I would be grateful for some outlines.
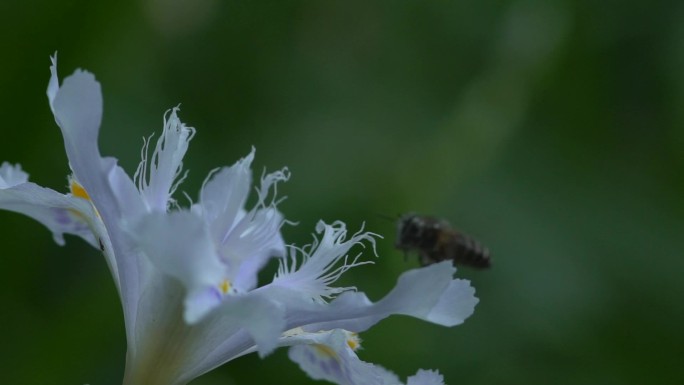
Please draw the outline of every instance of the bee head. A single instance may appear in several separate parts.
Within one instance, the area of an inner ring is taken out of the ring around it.
[[[420,240],[425,225],[421,217],[413,213],[409,213],[400,217],[397,223],[397,229],[396,248],[405,250],[416,247]]]

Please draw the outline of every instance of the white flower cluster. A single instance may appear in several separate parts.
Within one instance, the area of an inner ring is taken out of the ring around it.
[[[472,313],[478,301],[468,281],[453,278],[455,268],[448,262],[409,271],[400,276],[396,287],[375,304],[354,288],[333,286],[342,273],[365,262],[348,254],[353,245],[365,243],[374,246],[374,234],[360,231],[348,237],[344,222],[319,223],[315,230],[319,235],[313,245],[300,249],[287,246],[279,232],[285,220],[277,208],[276,186],[290,177],[287,169],[268,174],[260,179],[255,207],[245,207],[253,182],[251,166],[255,150],[231,166],[217,169],[207,177],[196,202],[183,209],[171,197],[183,179],[182,160],[195,131],[178,120],[177,107],[166,113],[163,130],[150,156],[151,137],[144,143],[141,162],[133,179],[128,176],[113,158],[101,156],[97,145],[103,105],[100,86],[91,73],[79,70],[59,84],[54,56],[47,93],[54,117],[61,130],[72,173],[69,179],[70,192],[63,194],[28,181],[28,175],[17,165],[0,165],[0,208],[31,216],[52,231],[56,243],[64,244],[63,233],[76,235],[103,252],[120,296],[124,313],[128,347],[124,385],[181,385],[232,359],[255,351],[262,357],[278,347],[290,346],[289,357],[312,377],[340,384],[402,384],[396,376],[384,368],[361,361],[354,352],[360,347],[359,334],[391,314],[404,314],[445,326],[459,325]],[[438,372],[420,370],[406,380],[409,385],[434,385],[444,383]],[[257,274],[271,258],[278,258],[281,267],[270,283],[258,285]]]

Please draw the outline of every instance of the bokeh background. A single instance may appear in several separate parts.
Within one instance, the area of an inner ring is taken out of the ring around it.
[[[182,103],[181,118],[198,131],[185,162],[191,174],[181,189],[194,198],[208,170],[230,164],[257,147],[256,170],[289,167],[294,176],[278,190],[289,197],[280,207],[298,226],[284,230],[289,243],[308,243],[317,220],[342,220],[355,230],[365,221],[367,228],[386,237],[379,243],[377,264],[351,270],[346,277],[373,299],[381,298],[403,271],[419,266],[415,257],[406,261],[393,247],[395,226],[377,214],[394,216],[408,211],[439,215],[479,239],[493,250],[494,266],[490,271],[459,270],[459,275],[471,279],[481,300],[474,315],[458,328],[444,328],[401,317],[390,318],[363,334],[362,359],[384,365],[404,378],[420,368],[439,368],[448,384],[684,384],[683,180],[684,151],[684,3],[657,1],[333,1],[151,0],[128,2],[2,0],[0,10],[0,159],[21,163],[35,182],[64,191],[68,169],[61,138],[45,99],[50,54],[57,50],[62,78],[81,66],[95,73],[103,87],[105,110],[100,142],[103,154],[116,156],[131,174],[138,163],[142,137],[161,130],[163,111]],[[100,253],[71,237],[64,248],[54,244],[48,231],[24,216],[0,211],[0,331],[1,335],[0,384],[121,384],[126,349],[120,304]],[[281,350],[263,360],[253,355],[236,360],[196,380],[193,384],[315,384]]]

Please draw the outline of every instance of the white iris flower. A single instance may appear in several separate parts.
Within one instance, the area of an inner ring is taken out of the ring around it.
[[[364,242],[373,246],[375,234],[360,231],[348,237],[344,222],[318,223],[314,244],[301,249],[286,246],[279,231],[285,220],[277,208],[276,185],[290,177],[287,168],[261,177],[256,206],[244,207],[253,183],[251,165],[255,150],[230,167],[218,168],[206,178],[197,202],[183,209],[171,197],[183,178],[182,160],[195,131],[179,121],[176,107],[165,116],[163,131],[149,156],[150,139],[144,142],[141,162],[132,180],[112,157],[102,157],[97,146],[103,106],[100,86],[91,73],[79,70],[59,84],[54,56],[47,94],[56,122],[61,129],[72,174],[69,178],[69,193],[64,194],[32,183],[19,165],[0,165],[0,208],[30,215],[50,229],[57,244],[64,244],[63,234],[75,234],[103,252],[122,301],[128,347],[124,385],[181,385],[224,363],[253,351],[264,357],[277,347],[290,346],[290,358],[312,377],[340,384],[401,384],[396,375],[380,367],[361,361],[354,352],[360,347],[359,334],[391,314],[404,314],[445,326],[458,325],[471,315],[478,301],[468,281],[453,278],[455,269],[448,261],[401,274],[395,288],[375,304],[353,287],[335,287],[335,281],[348,269],[368,262],[349,256],[350,247]],[[442,385],[442,376],[435,372],[421,370],[406,381],[410,385]],[[270,283],[258,285],[257,274],[271,258],[278,258],[281,267]]]

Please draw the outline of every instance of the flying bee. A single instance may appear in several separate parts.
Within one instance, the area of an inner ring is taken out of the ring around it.
[[[455,264],[477,268],[489,268],[491,264],[490,251],[473,238],[456,230],[446,221],[429,216],[424,216],[410,213],[401,216],[397,222],[397,236],[395,244],[396,248],[405,252],[414,250],[419,253],[421,265],[425,266],[447,260],[451,260]]]

